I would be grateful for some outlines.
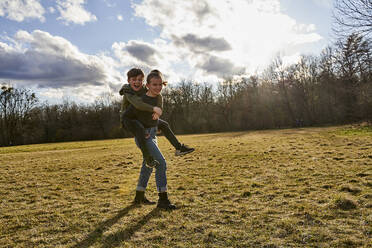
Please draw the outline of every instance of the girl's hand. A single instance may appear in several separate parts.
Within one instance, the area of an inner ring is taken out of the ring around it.
[[[160,117],[161,116],[156,113],[153,113],[152,116],[153,121],[154,120],[158,120]]]

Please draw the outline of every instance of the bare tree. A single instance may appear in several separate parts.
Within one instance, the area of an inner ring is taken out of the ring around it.
[[[369,37],[372,31],[372,0],[335,0],[334,18],[335,20],[336,26],[334,29],[337,34],[341,35],[348,34],[354,32],[358,33],[364,36]]]
[[[270,65],[268,69],[271,73],[272,77],[272,81],[276,83],[277,84],[279,88],[279,92],[282,98],[282,104],[283,106],[286,110],[293,124],[296,123],[296,118],[292,102],[291,104],[290,93],[292,86],[291,75],[288,69],[284,64],[281,57],[277,56],[274,60],[272,64]]]
[[[26,89],[16,89],[12,87],[2,86],[0,96],[0,128],[1,130],[0,135],[1,145],[12,145],[20,143],[23,143],[23,135],[25,131],[24,127],[27,121],[30,116],[31,111],[35,106],[38,101],[35,94]]]

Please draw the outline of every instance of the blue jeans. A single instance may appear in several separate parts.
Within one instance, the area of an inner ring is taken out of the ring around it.
[[[157,127],[150,128],[146,128],[144,131],[151,135],[146,141],[146,146],[150,154],[160,163],[155,169],[155,178],[158,192],[166,192],[167,190],[166,164],[166,161],[158,147],[157,142],[156,134],[157,130]],[[137,191],[145,191],[148,184],[149,179],[153,170],[153,169],[146,166],[145,159],[143,161],[137,186]],[[136,138],[135,140],[138,147],[138,142]]]

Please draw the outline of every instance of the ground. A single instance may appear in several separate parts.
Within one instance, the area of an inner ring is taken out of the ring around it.
[[[372,131],[371,127],[351,126],[289,129],[178,136],[181,141],[197,149],[194,153],[180,157],[174,157],[174,151],[164,137],[159,137],[159,145],[167,161],[170,200],[180,208],[174,211],[160,211],[153,206],[136,207],[131,204],[141,163],[141,156],[132,139],[127,139],[20,146],[0,148],[0,247],[273,247],[372,247]],[[153,175],[146,195],[152,200],[158,200]]]

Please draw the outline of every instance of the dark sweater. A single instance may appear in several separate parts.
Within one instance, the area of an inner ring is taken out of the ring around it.
[[[144,126],[146,128],[154,127],[158,125],[158,120],[153,120],[152,117],[153,113],[152,112],[142,111],[138,109],[135,108],[131,105],[130,108],[134,108],[130,110],[130,111],[134,111],[134,114],[137,120],[139,120]],[[145,94],[142,96],[142,100],[143,102],[153,106],[157,106],[158,102],[158,97],[160,96],[154,97],[150,97]]]

